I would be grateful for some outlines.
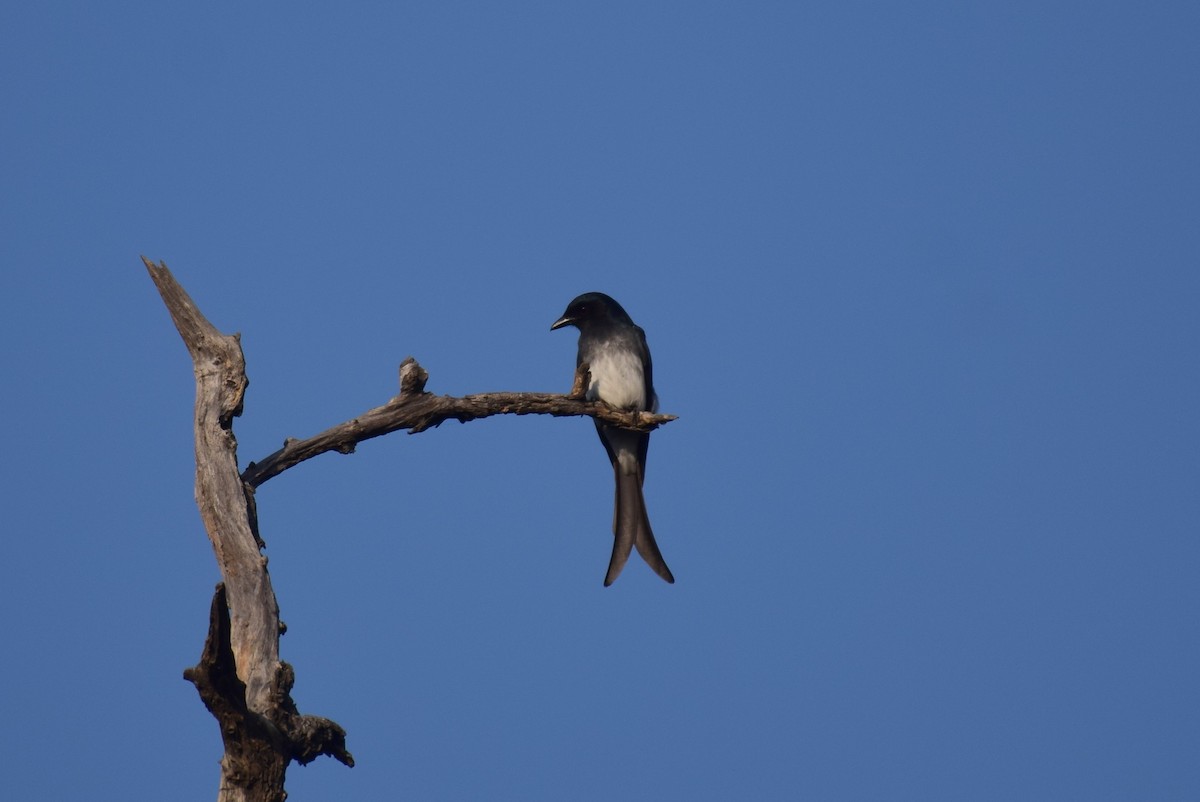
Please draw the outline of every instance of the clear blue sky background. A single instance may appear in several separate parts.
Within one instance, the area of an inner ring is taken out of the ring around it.
[[[191,363],[137,256],[165,260],[218,328],[242,332],[251,384],[237,431],[243,464],[388,400],[405,355],[421,360],[435,393],[566,390],[572,377],[575,334],[547,330],[572,296],[591,289],[614,294],[648,332],[663,409],[681,418],[654,435],[646,489],[651,517],[678,584],[668,587],[635,559],[612,589],[601,586],[610,550],[611,472],[589,420],[511,417],[386,438],[302,465],[263,487],[258,502],[300,708],[344,725],[357,768],[324,760],[289,772],[290,799],[1194,800],[1200,797],[1200,362],[1200,11],[1195,3],[700,3],[176,4],[8,3],[0,13],[0,365],[4,378],[3,532],[2,795],[5,799],[208,800],[216,795],[219,731],[180,672],[198,659],[217,570],[192,500]]]

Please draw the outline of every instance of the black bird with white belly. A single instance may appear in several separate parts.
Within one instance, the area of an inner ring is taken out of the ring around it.
[[[587,363],[591,373],[586,395],[589,400],[600,400],[618,409],[656,412],[658,404],[652,381],[652,363],[644,332],[615,300],[603,293],[589,292],[572,300],[563,315],[550,326],[552,330],[571,325],[580,330],[576,365]],[[659,550],[647,514],[642,490],[649,440],[649,433],[630,431],[594,421],[614,469],[616,484],[614,519],[614,546],[604,585],[609,586],[616,580],[634,547],[650,567],[669,584],[675,581]]]

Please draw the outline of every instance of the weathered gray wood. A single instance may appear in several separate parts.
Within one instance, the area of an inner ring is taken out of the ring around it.
[[[265,712],[278,661],[278,608],[262,553],[250,527],[250,516],[237,462],[237,445],[232,426],[233,417],[240,415],[246,386],[245,363],[238,336],[221,334],[201,313],[164,264],[145,263],[192,358],[196,384],[194,419],[196,469],[195,498],[225,583],[231,614],[230,638],[239,678],[245,683],[249,709]]]

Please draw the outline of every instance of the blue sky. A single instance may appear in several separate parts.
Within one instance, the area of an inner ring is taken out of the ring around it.
[[[501,418],[370,441],[353,456],[325,455],[265,484],[257,499],[300,709],[343,724],[357,768],[323,760],[289,772],[290,800],[349,799],[1194,799],[1200,796],[1200,530],[1200,225],[1200,12],[1190,3],[504,4],[128,4],[8,4],[0,13],[0,330],[7,443],[0,466],[8,515],[4,529],[3,796],[14,799],[213,799],[221,750],[217,728],[180,672],[198,659],[217,570],[192,500],[191,364],[138,258],[164,259],[218,328],[241,332],[251,383],[237,431],[243,464],[388,400],[405,355],[423,362],[434,393],[568,389],[576,338],[547,328],[576,293],[597,289],[617,297],[649,335],[662,409],[681,418],[653,436],[646,490],[651,519],[678,584],[666,586],[635,558],[613,588],[601,587],[611,545],[611,471],[589,420]]]

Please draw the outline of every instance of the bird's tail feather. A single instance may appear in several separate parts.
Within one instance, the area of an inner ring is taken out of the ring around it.
[[[606,587],[614,582],[624,567],[634,546],[651,568],[668,583],[674,583],[674,577],[667,566],[654,538],[646,510],[641,485],[641,477],[638,472],[623,473],[618,466],[614,466],[616,475],[616,496],[614,520],[614,545],[609,567],[604,583]]]
[[[642,510],[643,523],[638,530],[635,542],[635,547],[645,562],[664,580],[668,583],[673,584],[675,580],[658,547],[649,523],[648,517],[643,503]]]
[[[614,545],[604,585],[609,586],[615,581],[627,562],[633,548],[644,510],[641,500],[640,486],[637,475],[623,473],[618,466],[616,470],[616,493],[614,523]]]

